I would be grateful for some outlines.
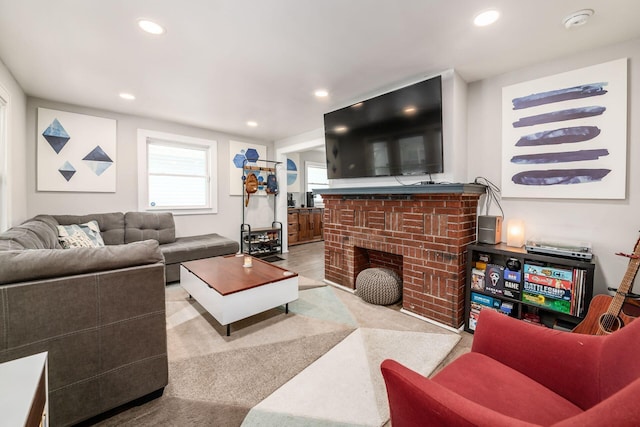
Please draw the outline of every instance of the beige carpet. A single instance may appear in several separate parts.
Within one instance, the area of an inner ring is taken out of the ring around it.
[[[167,325],[169,360],[169,383],[162,397],[126,411],[100,423],[105,426],[241,426],[328,426],[383,425],[388,419],[388,408],[384,386],[378,365],[387,356],[396,359],[425,374],[429,374],[447,355],[460,338],[457,334],[398,312],[391,308],[367,304],[350,293],[301,277],[299,299],[289,305],[290,313],[285,315],[283,309],[274,309],[231,325],[231,336],[226,337],[226,327],[221,326],[177,285],[167,286]]]

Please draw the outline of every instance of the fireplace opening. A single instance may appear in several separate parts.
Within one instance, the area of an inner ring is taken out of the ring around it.
[[[370,268],[385,268],[395,271],[402,279],[403,275],[403,256],[397,254],[359,247],[355,246],[354,249],[354,273],[353,282],[355,285],[357,276],[361,271]]]

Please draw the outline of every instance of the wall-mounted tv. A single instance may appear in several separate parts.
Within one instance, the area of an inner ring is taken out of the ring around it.
[[[329,179],[389,176],[424,175],[443,172],[442,102],[441,76],[433,78],[324,114],[325,143],[327,162],[327,175]]]

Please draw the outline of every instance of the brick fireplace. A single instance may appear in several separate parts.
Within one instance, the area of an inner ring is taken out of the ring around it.
[[[331,189],[319,191],[324,201],[325,279],[354,290],[358,272],[370,267],[386,267],[397,271],[403,279],[403,309],[458,329],[463,324],[466,259],[466,246],[476,240],[476,220],[478,199],[484,192],[484,187],[472,184],[440,184],[431,186]]]

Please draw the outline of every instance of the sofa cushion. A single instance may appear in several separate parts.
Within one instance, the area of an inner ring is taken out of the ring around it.
[[[125,213],[125,242],[127,243],[144,240],[151,239],[157,240],[160,244],[173,243],[175,240],[175,223],[172,213],[131,212]]]
[[[106,245],[120,245],[125,243],[125,229],[124,214],[120,212],[114,212],[112,213],[104,213],[84,215],[53,215],[52,217],[61,225],[81,224],[86,223],[92,220],[96,220],[98,224],[101,234],[103,240]]]
[[[52,249],[61,247],[59,244],[57,234],[49,225],[43,222],[35,220],[29,220],[21,224],[13,227],[0,235],[0,240],[10,240],[24,249]]]
[[[104,246],[104,242],[100,234],[100,230],[97,221],[93,220],[83,224],[61,225],[57,225],[59,239],[62,246],[66,249],[72,247],[99,247]],[[77,245],[73,243],[77,241]],[[86,243],[88,240],[88,246]]]
[[[56,229],[57,222],[51,217],[37,216],[29,220],[25,221],[22,225],[30,228],[36,234],[43,244],[44,247],[54,249],[60,248],[57,236],[57,227]]]
[[[147,240],[124,245],[111,245],[95,248],[75,248],[64,250],[39,249],[28,251],[6,251],[0,252],[0,263],[3,267],[0,271],[0,284],[6,284],[47,278],[67,276],[111,270],[140,265],[162,262],[163,258],[156,240]]]
[[[166,265],[192,260],[232,254],[238,252],[239,248],[239,243],[214,233],[205,235],[184,237],[177,238],[175,242],[161,245],[160,248],[165,258]]]

